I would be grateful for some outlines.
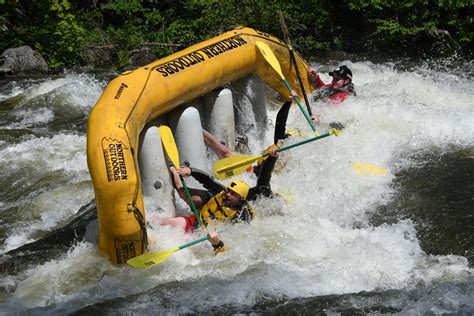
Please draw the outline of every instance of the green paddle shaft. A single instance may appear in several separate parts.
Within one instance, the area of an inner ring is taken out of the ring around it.
[[[185,183],[184,179],[181,175],[179,176],[184,189],[187,197],[190,203],[192,210],[195,215],[199,225],[201,225],[201,221],[199,212],[198,212],[188,188],[187,189],[187,185]]]
[[[328,132],[324,134],[319,136],[318,136],[293,144],[286,146],[283,147],[277,150],[276,151],[276,152],[280,152],[296,147],[307,143],[312,142],[319,139],[327,137],[333,134],[332,132]],[[262,158],[267,156],[270,154],[268,153],[261,155]]]
[[[316,133],[317,131],[312,122],[310,118],[302,106],[297,96],[295,96],[294,99],[303,114],[314,132]],[[292,89],[287,80],[285,79],[282,80],[282,81],[290,92],[291,94]]]
[[[178,247],[179,250],[181,250],[185,248],[189,247],[201,242],[208,240],[209,238],[208,236],[204,236],[200,238],[185,244]]]

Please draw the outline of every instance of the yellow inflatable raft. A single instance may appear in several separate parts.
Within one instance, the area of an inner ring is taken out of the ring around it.
[[[248,28],[238,28],[211,39],[192,46],[176,53],[133,71],[126,72],[111,81],[91,112],[88,122],[87,145],[88,164],[95,192],[99,223],[98,244],[100,251],[105,254],[115,263],[124,263],[129,259],[142,254],[146,249],[147,240],[146,236],[144,208],[137,159],[139,135],[146,123],[163,115],[185,103],[210,92],[220,86],[251,74],[257,74],[270,86],[284,96],[288,95],[287,89],[276,72],[265,60],[256,47],[256,41],[264,42],[269,46],[280,63],[283,74],[293,88],[300,93],[295,72],[290,60],[288,47],[280,40],[270,35]],[[305,74],[309,65],[296,54],[298,66],[301,72],[306,91],[313,90]]]

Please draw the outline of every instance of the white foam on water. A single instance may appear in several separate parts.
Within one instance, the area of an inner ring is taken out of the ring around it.
[[[3,207],[16,207],[21,213],[12,215],[18,218],[18,228],[11,233],[4,243],[3,251],[11,250],[27,242],[33,241],[32,236],[41,231],[47,231],[59,224],[65,224],[80,207],[90,201],[93,197],[86,159],[86,140],[85,136],[65,134],[59,134],[49,138],[43,137],[39,138],[35,137],[20,143],[6,147],[0,150],[0,170],[6,178],[16,174],[16,180],[20,185],[20,189],[50,176],[50,174],[54,174],[58,181],[58,187],[42,191],[32,196],[26,195],[21,199],[14,202],[3,203]]]
[[[38,173],[49,171],[62,170],[67,172],[78,171],[87,172],[86,151],[86,137],[73,134],[57,134],[50,138],[44,137],[33,137],[23,142],[9,146],[0,150],[0,164],[7,167],[12,173],[27,167],[34,167]],[[80,180],[84,180],[88,178],[83,172],[83,176]]]
[[[19,109],[15,109],[13,115],[20,120],[3,127],[9,129],[28,128],[43,123],[47,123],[53,120],[55,116],[54,111],[57,106],[61,107],[60,111],[64,112],[69,110],[75,112],[79,109],[83,111],[85,116],[89,112],[100,96],[103,90],[103,84],[92,76],[83,74],[66,74],[63,78],[51,79],[45,80],[31,87],[27,88],[20,93],[23,97],[19,104],[29,104],[28,102],[43,96],[48,96],[44,99],[40,99],[41,104],[35,104],[32,109],[28,106],[23,106]],[[61,101],[61,105],[56,103]]]
[[[67,97],[68,101],[75,105],[89,109],[90,110],[102,93],[104,86],[99,80],[90,75],[84,74],[65,74],[65,76],[61,78],[45,80],[39,84],[32,87],[23,92],[27,99],[32,99],[39,96],[44,95],[56,90],[62,92],[60,93]]]

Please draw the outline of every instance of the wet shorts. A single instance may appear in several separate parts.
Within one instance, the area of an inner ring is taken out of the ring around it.
[[[196,222],[196,218],[195,214],[192,214],[188,216],[179,216],[184,219],[185,219],[186,223],[185,230],[186,233],[191,232],[195,229],[197,224]]]

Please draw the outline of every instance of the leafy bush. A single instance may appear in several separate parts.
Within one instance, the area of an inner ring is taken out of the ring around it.
[[[474,34],[470,17],[474,15],[474,5],[471,0],[440,0],[436,1],[420,0],[389,1],[385,0],[350,0],[346,1],[306,0],[285,1],[281,0],[169,0],[151,1],[129,0],[54,0],[0,1],[0,48],[5,49],[12,46],[29,45],[38,49],[48,61],[51,67],[69,66],[81,61],[83,46],[115,45],[121,66],[127,65],[128,51],[137,48],[145,42],[152,46],[153,52],[159,56],[167,55],[176,49],[172,44],[187,46],[217,35],[239,25],[248,26],[284,38],[278,19],[278,10],[283,11],[294,48],[307,57],[317,55],[325,51],[337,49],[351,52],[384,51],[388,52],[401,47],[415,47],[422,38],[418,35],[440,29],[449,31],[452,38],[462,45],[467,52],[471,51]]]

